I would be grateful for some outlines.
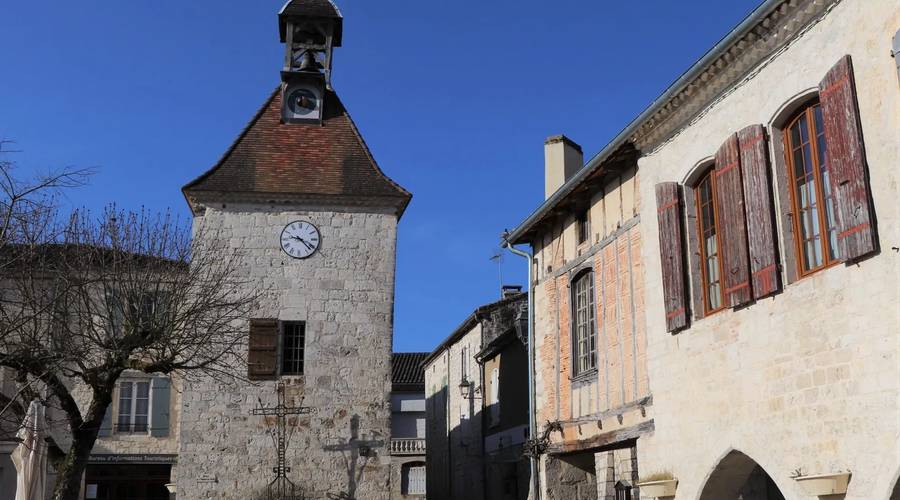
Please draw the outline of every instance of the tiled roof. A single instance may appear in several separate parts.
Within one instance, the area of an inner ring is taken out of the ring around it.
[[[392,383],[396,385],[400,384],[405,385],[424,385],[424,369],[421,365],[422,361],[427,357],[429,353],[417,352],[415,353],[393,353],[392,358]]]
[[[364,199],[368,203],[396,207],[398,215],[402,213],[411,198],[410,193],[388,178],[379,168],[340,99],[333,91],[326,91],[322,125],[282,123],[282,97],[279,87],[270,97],[215,166],[182,189],[190,203],[193,197],[212,193],[236,196],[243,194],[269,195],[273,197],[312,196],[343,202],[359,202]]]
[[[336,5],[331,0],[290,0],[283,7],[279,13],[279,29],[282,44],[286,41],[286,29],[289,19],[302,18],[328,18],[332,20],[334,29],[334,34],[333,45],[337,47],[341,46],[342,32],[342,15]]]
[[[291,0],[281,9],[281,15],[319,17],[341,17],[340,11],[332,1],[328,0]]]

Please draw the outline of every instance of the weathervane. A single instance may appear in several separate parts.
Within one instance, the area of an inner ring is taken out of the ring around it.
[[[296,426],[291,426],[290,432],[288,432],[287,416],[292,415],[301,415],[313,413],[315,408],[302,406],[303,399],[301,396],[300,406],[287,406],[285,400],[285,386],[283,382],[279,381],[276,387],[278,402],[275,407],[265,407],[259,397],[259,407],[252,410],[252,414],[266,417],[275,416],[275,426],[272,432],[273,441],[277,449],[277,465],[273,469],[275,477],[268,487],[268,500],[299,500],[303,498],[297,494],[297,489],[293,482],[288,479],[287,475],[291,470],[286,464],[286,450]]]

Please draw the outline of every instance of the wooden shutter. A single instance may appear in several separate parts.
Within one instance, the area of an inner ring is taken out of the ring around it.
[[[154,377],[151,381],[151,398],[150,421],[150,435],[154,437],[167,437],[170,433],[170,381],[168,377]]]
[[[680,190],[678,184],[674,182],[665,182],[656,185],[656,194],[658,211],[659,241],[667,331],[675,332],[687,327],[686,289],[685,282]]]
[[[773,147],[775,151],[774,168],[778,198],[778,215],[781,221],[781,242],[783,251],[781,255],[784,267],[782,276],[786,284],[790,284],[799,279],[798,258],[795,248],[794,217],[791,191],[792,187],[792,181],[790,176],[783,135],[786,130],[776,128],[779,138],[773,141]]]
[[[769,170],[768,153],[765,131],[763,125],[751,125],[738,132],[741,172],[747,224],[747,230],[753,298],[758,299],[776,292],[780,289],[775,242],[772,199],[768,174]]]
[[[716,164],[715,171],[719,229],[721,236],[721,257],[723,265],[722,285],[724,289],[725,303],[730,307],[737,307],[747,303],[752,299],[750,280],[748,248],[738,140],[737,134],[732,134],[719,149],[716,155]]]
[[[870,203],[864,148],[851,61],[850,56],[845,56],[830,70],[820,84],[820,97],[826,142],[826,162],[830,175],[830,183],[834,197],[840,257],[852,261],[875,251],[877,243]]]
[[[702,269],[699,227],[697,217],[696,195],[694,189],[685,185],[682,189],[687,224],[685,228],[688,254],[688,273],[690,277],[691,291],[691,307],[694,320],[705,318],[705,309],[702,278]]]
[[[250,326],[248,360],[248,379],[253,380],[275,380],[277,373],[277,356],[278,322],[274,319],[250,319]]]

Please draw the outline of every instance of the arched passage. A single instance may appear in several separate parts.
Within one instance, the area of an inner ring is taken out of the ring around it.
[[[772,479],[761,466],[748,456],[738,451],[734,450],[724,457],[715,468],[706,483],[700,496],[700,500],[786,500]]]
[[[900,479],[898,479],[894,486],[893,492],[892,493],[890,497],[890,500],[900,500]]]

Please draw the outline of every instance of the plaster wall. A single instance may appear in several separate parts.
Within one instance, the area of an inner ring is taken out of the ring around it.
[[[243,254],[250,286],[262,287],[267,293],[254,317],[306,322],[305,374],[286,378],[288,404],[299,402],[316,410],[312,415],[297,418],[287,456],[291,481],[302,486],[307,499],[356,497],[377,500],[390,498],[390,424],[391,358],[396,230],[397,218],[392,214],[295,209],[255,205],[233,205],[222,208],[217,205],[195,220],[195,224],[207,224]],[[230,384],[206,378],[186,383],[182,400],[180,444],[177,480],[179,498],[249,499],[261,494],[271,479],[276,456],[266,421],[250,414],[260,400],[268,406],[276,403],[275,381]],[[285,225],[296,220],[308,220],[319,228],[322,242],[319,250],[306,260],[293,260],[280,249],[279,236]]]
[[[474,500],[483,498],[482,403],[484,388],[481,369],[474,356],[482,349],[482,326],[479,322],[425,366],[426,388],[426,398],[432,398],[446,387],[446,450],[439,448],[432,449],[432,443],[441,437],[428,435],[429,458],[428,462],[429,498],[442,499],[464,498]],[[464,378],[471,383],[469,398],[463,398],[459,387]],[[428,419],[440,416],[439,412],[429,411]],[[446,485],[444,489],[432,488],[432,480],[435,484]],[[432,460],[433,454],[443,455]],[[429,422],[429,428],[436,428]]]
[[[677,335],[666,334],[661,277],[656,207],[651,202],[641,207],[647,310],[649,379],[654,398],[655,432],[640,441],[639,454],[642,471],[671,471],[678,480],[678,499],[697,499],[716,464],[733,449],[742,451],[763,467],[787,499],[811,499],[790,476],[799,469],[804,475],[853,471],[846,500],[888,499],[900,472],[900,316],[899,259],[893,247],[900,246],[900,223],[897,160],[900,156],[900,99],[895,62],[890,56],[891,38],[900,24],[900,4],[893,0],[843,0],[818,22],[662,146],[639,159],[641,196],[652,200],[657,182],[686,180],[696,162],[713,155],[726,136],[750,124],[761,123],[770,129],[774,115],[797,95],[816,87],[828,70],[846,53],[852,56],[881,252],[852,266],[837,265],[785,286],[783,292],[740,310],[727,310],[697,321]]]

